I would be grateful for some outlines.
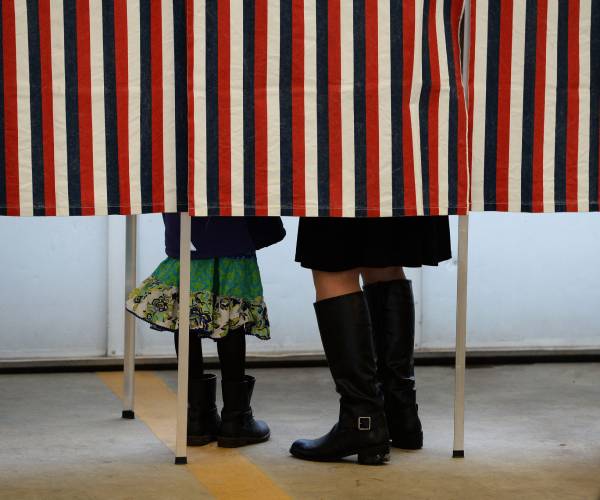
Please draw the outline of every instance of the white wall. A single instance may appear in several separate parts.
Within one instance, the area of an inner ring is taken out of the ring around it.
[[[600,218],[599,214],[541,215],[476,214],[471,216],[471,234],[469,288],[469,346],[480,348],[587,346],[600,347]],[[0,286],[0,358],[119,355],[122,351],[124,218],[119,217],[104,218],[34,219],[0,218],[0,257],[3,268]],[[320,351],[320,343],[312,308],[313,295],[310,273],[293,262],[297,221],[287,218],[288,237],[284,243],[261,252],[260,259],[274,339],[269,342],[250,340],[249,351],[273,354]],[[456,275],[455,259],[435,268],[412,272],[421,320],[417,333],[417,345],[423,349],[447,348],[453,346]],[[138,264],[139,279],[146,277],[164,257],[161,220],[159,216],[144,216],[140,219]],[[140,322],[137,347],[138,353],[150,355],[172,353],[172,343],[170,335],[153,332]],[[456,256],[456,220],[452,220],[453,243]],[[206,343],[208,353],[215,347]]]

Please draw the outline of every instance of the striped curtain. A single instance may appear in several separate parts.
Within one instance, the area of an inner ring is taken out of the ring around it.
[[[600,75],[600,0],[472,0],[472,17],[470,81],[470,129],[472,157],[472,211],[488,210],[533,212],[598,211],[600,198],[599,155]]]
[[[0,0],[0,215],[102,215],[187,210],[187,104],[186,9],[185,0]]]
[[[188,0],[190,95],[189,115],[191,182],[191,211],[198,215],[388,216],[466,213],[468,207],[467,118],[460,71],[459,26],[464,0]]]

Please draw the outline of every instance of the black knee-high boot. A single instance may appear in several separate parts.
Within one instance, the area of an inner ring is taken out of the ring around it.
[[[385,407],[392,445],[404,449],[420,449],[423,445],[423,434],[416,401],[414,369],[414,342],[415,320],[414,302],[411,283],[409,280],[395,280],[393,281],[376,283],[365,287],[365,293],[369,305],[377,354],[378,377],[384,393]]]
[[[189,366],[188,389],[188,432],[187,445],[192,446],[202,446],[216,440],[220,424],[220,419],[216,405],[216,376],[212,374],[204,374],[201,339],[191,332],[189,340]],[[178,333],[175,332],[175,349],[178,354]]]
[[[250,404],[255,382],[255,378],[245,374],[245,355],[246,351],[245,332],[242,329],[230,332],[226,337],[217,341],[217,346],[222,375],[223,410],[221,414],[222,420],[220,430],[217,438],[219,447],[234,448],[263,442],[268,440],[270,436],[270,430],[265,422],[254,419],[253,412]]]
[[[376,381],[376,363],[369,314],[363,293],[356,293],[322,301],[315,304],[317,319],[325,352],[337,391],[341,395],[339,421],[327,435],[313,440],[299,440],[293,443],[290,452],[297,458],[319,461],[336,461],[348,456],[357,455],[359,464],[376,465],[386,462],[389,458],[389,437],[386,421],[383,398]]]

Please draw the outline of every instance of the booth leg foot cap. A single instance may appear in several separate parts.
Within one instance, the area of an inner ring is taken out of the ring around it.
[[[135,414],[133,410],[125,410],[123,411],[122,412],[122,418],[125,419],[135,419]]]
[[[453,453],[453,458],[464,458],[464,450],[454,450]]]
[[[176,457],[175,460],[175,465],[186,465],[187,463],[187,457]]]

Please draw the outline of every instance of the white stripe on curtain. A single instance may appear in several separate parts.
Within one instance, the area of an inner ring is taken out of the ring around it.
[[[193,74],[194,86],[194,186],[195,215],[202,216],[208,213],[207,203],[206,168],[206,125],[206,80],[205,63],[206,59],[205,14],[204,2],[201,2],[199,7],[193,11],[194,20],[193,24],[194,40]]]
[[[318,216],[318,191],[319,187],[318,166],[317,92],[317,32],[316,9],[316,0],[304,0],[305,41],[304,50],[304,56],[305,114],[305,177],[306,199],[306,216]]]
[[[244,103],[244,0],[230,0],[230,46],[231,52],[230,69],[231,73],[230,86],[231,108],[231,184],[232,216],[244,216]],[[255,164],[253,159],[252,168]]]
[[[130,200],[132,213],[141,213],[142,209],[141,192],[141,76],[140,53],[141,49],[140,40],[140,9],[139,0],[127,0],[128,32],[128,68],[129,90],[128,112],[129,122],[128,126],[129,132],[129,165],[130,187]],[[100,4],[101,0],[92,0]]]
[[[353,8],[352,2],[341,0],[340,4],[341,14],[341,46],[342,50],[341,61],[341,74],[342,128],[342,185],[343,217],[355,217],[355,166],[354,133],[354,63],[353,59],[354,53]]]
[[[90,0],[89,8],[90,20],[90,56],[91,78],[92,131],[94,194],[95,215],[104,215],[108,214],[107,205],[106,147],[104,87],[104,65],[102,0]]]
[[[55,167],[55,180],[56,212],[58,216],[69,216],[67,154],[66,109],[66,92],[63,9],[63,0],[53,0],[50,11],[51,21],[52,66],[53,104],[54,149]],[[92,78],[94,78],[97,64],[104,65],[101,57],[93,57],[92,62]],[[101,139],[103,143],[101,147],[105,149],[105,137],[103,132]],[[101,92],[102,104],[102,115],[104,114],[103,99],[103,92]],[[100,89],[104,89],[103,70],[102,71],[102,83]],[[93,0],[100,5],[102,0]],[[93,107],[94,114],[97,108]],[[101,129],[104,131],[104,122]],[[93,106],[97,103],[92,102]],[[96,41],[92,38],[92,42]]]
[[[28,42],[28,18],[26,1],[15,0],[15,21],[17,88],[18,100],[18,153],[20,212],[21,216],[33,216],[32,162],[31,124],[30,105],[29,53]]]
[[[379,104],[379,166],[380,202],[381,216],[393,216],[392,172],[392,114],[391,91],[391,64],[393,64],[391,57],[391,35],[390,2],[386,0],[379,0],[378,22],[379,30],[378,36]]]

